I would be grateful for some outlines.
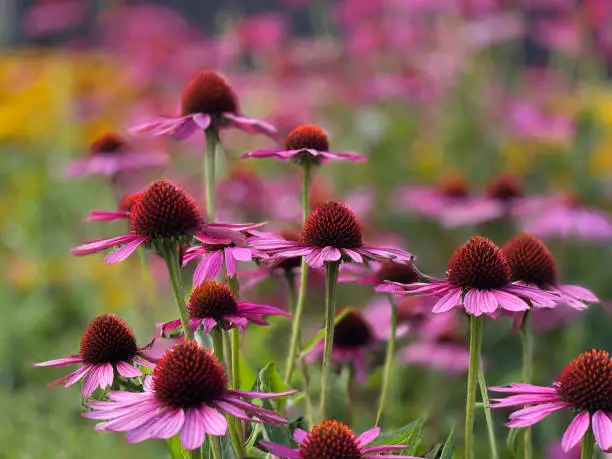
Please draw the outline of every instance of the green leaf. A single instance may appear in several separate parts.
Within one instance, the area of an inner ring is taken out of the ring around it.
[[[426,459],[439,459],[443,446],[441,443],[437,443],[427,454]]]
[[[415,455],[421,442],[422,434],[424,423],[424,419],[420,419],[409,424],[393,432],[380,435],[371,445],[397,445],[399,444],[408,445],[408,448],[401,454],[408,455]]]
[[[513,458],[519,458],[520,453],[519,448],[520,450],[520,445],[519,434],[521,431],[521,429],[511,428],[506,440],[506,444],[511,453]]]
[[[454,428],[449,434],[442,449],[439,459],[452,459],[453,454],[454,450]]]
[[[314,345],[322,339],[324,338],[324,329],[322,329],[306,344],[301,353],[299,357],[301,359],[305,357],[307,353],[311,350]],[[350,312],[350,308],[346,308],[338,314],[334,319],[334,326],[343,318]]]
[[[171,459],[190,459],[191,457],[190,453],[184,449],[180,441],[179,435],[178,434],[168,439],[168,448],[170,455]]]

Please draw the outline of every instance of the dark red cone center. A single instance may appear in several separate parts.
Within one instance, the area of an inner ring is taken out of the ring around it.
[[[321,248],[329,246],[340,249],[345,248],[357,248],[362,246],[362,241],[361,228],[358,220],[354,213],[344,204],[339,202],[328,202],[317,207],[307,218],[303,227],[301,235],[301,240],[308,245]]]
[[[517,178],[511,175],[503,174],[488,184],[486,191],[488,197],[502,201],[510,201],[523,196],[522,186]]]
[[[202,284],[194,289],[189,299],[187,306],[189,313],[192,318],[212,318],[220,322],[227,315],[231,315],[237,313],[237,303],[230,289],[227,285],[214,281],[210,281]]]
[[[194,341],[187,341],[178,344],[164,354],[155,367],[153,374],[153,383],[156,399],[168,407],[188,409],[198,407],[204,404],[208,404],[220,398],[227,389],[228,382],[223,365],[211,351],[202,347]]]
[[[359,310],[355,308],[349,308],[349,312],[334,326],[334,346],[341,348],[357,348],[365,346],[372,342],[373,336],[370,326],[364,319]]]
[[[443,196],[450,198],[465,198],[469,195],[469,191],[468,184],[464,177],[458,174],[454,174],[446,176],[442,179],[439,185],[441,191]]]
[[[542,287],[556,284],[557,280],[557,274],[556,265],[553,257],[549,250],[543,242],[534,236],[524,233],[515,236],[509,240],[503,248],[503,251],[507,258],[512,272],[512,280],[517,280],[536,285]]]
[[[129,219],[129,225],[131,233],[156,239],[171,238],[178,238],[192,235],[202,226],[202,219],[195,200],[188,194],[165,179],[151,183],[132,206]]]
[[[463,288],[486,289],[494,289],[503,287],[511,282],[511,273],[509,264],[503,252],[492,242],[484,237],[476,236],[457,249],[451,258],[447,271],[447,278],[450,283]]]
[[[80,344],[80,354],[85,363],[91,364],[108,363],[115,363],[121,361],[128,361],[135,356],[138,350],[134,333],[123,320],[112,314],[104,314],[92,320],[83,334]]]
[[[285,139],[285,148],[288,150],[312,149],[325,152],[329,151],[329,140],[327,134],[319,127],[312,125],[300,125],[292,130]]]
[[[376,273],[376,278],[379,283],[386,281],[396,282],[404,284],[410,284],[418,281],[419,277],[410,264],[400,263],[389,261],[383,261]]]
[[[312,429],[307,436],[299,451],[301,459],[362,459],[361,449],[357,442],[357,438],[346,424],[331,420],[326,420]]]
[[[128,212],[130,212],[133,206],[136,201],[142,194],[142,192],[135,192],[137,193],[132,193],[125,196],[119,201],[118,208],[119,211]]]
[[[237,113],[238,109],[237,98],[233,90],[224,77],[215,71],[200,71],[188,84],[183,91],[181,99],[181,112],[183,116],[191,114],[203,113],[216,116],[222,115],[224,113]]]
[[[90,146],[90,151],[92,155],[105,154],[114,154],[123,152],[129,149],[127,142],[123,138],[118,135],[114,133],[106,133],[97,138]]]
[[[557,379],[557,392],[562,399],[578,409],[586,410],[593,413],[599,410],[612,411],[612,360],[610,354],[606,351],[594,349],[583,353],[567,365]]]

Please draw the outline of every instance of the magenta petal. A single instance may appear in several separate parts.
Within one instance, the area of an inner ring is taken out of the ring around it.
[[[227,422],[225,417],[215,409],[205,405],[203,405],[199,410],[200,416],[204,426],[205,432],[211,435],[220,436],[226,435],[227,427]]]
[[[119,245],[131,242],[141,237],[130,234],[122,236],[91,241],[71,249],[71,253],[78,256],[87,255],[102,251]]]
[[[126,244],[122,247],[112,252],[104,258],[104,263],[111,264],[123,261],[131,255],[136,249],[149,240],[149,238],[145,237],[137,236],[137,239],[134,239]]]
[[[590,416],[587,411],[583,411],[575,416],[563,435],[562,442],[562,448],[566,453],[580,442],[590,426]]]
[[[275,315],[292,316],[289,312],[273,306],[261,304],[257,304],[243,301],[238,301],[238,313],[257,314],[265,315],[268,314]]]
[[[388,451],[402,451],[408,448],[408,445],[382,445],[378,446],[374,446],[362,449],[362,454],[368,457],[371,455]],[[395,457],[400,457],[404,458],[405,456],[392,456]],[[383,456],[373,456],[376,457],[385,457]]]
[[[255,158],[263,159],[274,158],[279,158],[278,152],[281,151],[277,148],[264,148],[260,149],[254,150],[242,155],[240,159]]]
[[[183,409],[171,409],[169,408],[161,412],[156,416],[150,419],[145,423],[129,431],[126,436],[127,443],[137,443],[152,438],[162,438],[167,439],[177,434],[180,430],[184,422],[185,415]]]
[[[362,448],[367,445],[371,443],[376,438],[377,438],[380,432],[380,428],[379,427],[375,427],[371,429],[370,429],[363,433],[357,438],[357,442],[360,448]]]
[[[247,248],[239,247],[231,247],[225,250],[230,250],[232,254],[235,259],[241,261],[248,262],[252,260],[252,253],[251,249]]]
[[[193,121],[200,129],[205,130],[209,128],[211,123],[211,118],[209,115],[201,113],[197,113],[192,116]]]
[[[508,423],[508,427],[526,427],[535,424],[552,413],[559,410],[571,406],[567,403],[563,402],[554,402],[552,403],[547,403],[534,406],[515,411],[510,416],[510,422]]]
[[[65,380],[65,387],[69,387],[70,385],[74,384],[84,377],[91,369],[92,371],[92,365],[90,364],[86,364],[68,376]]]
[[[360,154],[351,152],[330,152],[330,154],[334,156],[337,159],[341,159],[348,160],[354,162],[366,162],[367,158],[364,156]]]
[[[298,428],[293,432],[293,437],[296,442],[301,445],[306,439],[308,435],[309,434],[305,431],[299,428]]]
[[[310,253],[304,257],[305,262],[312,267],[316,269],[319,269],[323,267],[326,260],[323,254],[324,249],[316,248],[312,248]]]
[[[138,369],[128,363],[123,361],[119,361],[116,365],[117,371],[121,376],[128,378],[132,378],[141,376],[142,372]]]
[[[450,291],[440,298],[437,302],[433,307],[432,312],[437,313],[447,312],[454,307],[461,304],[461,300],[462,292],[460,288],[457,288]]]
[[[214,280],[221,270],[223,263],[223,253],[217,250],[210,253],[202,259],[195,269],[193,281],[194,286],[198,286],[207,281]]]
[[[89,398],[93,393],[101,384],[101,379],[100,374],[102,370],[104,364],[100,365],[97,364],[92,366],[91,370],[88,373],[84,380],[81,393],[84,398]]]
[[[223,250],[225,262],[226,272],[226,276],[229,278],[234,277],[236,274],[236,260],[233,255],[231,251],[227,248]]]
[[[592,424],[592,428],[595,439],[601,450],[607,450],[612,448],[612,421],[606,412],[599,410],[593,415]]]
[[[33,366],[42,367],[51,366],[55,366],[59,367],[77,363],[82,363],[83,359],[79,356],[75,355],[76,356],[70,356],[62,358],[42,362],[34,363]]]
[[[346,255],[352,259],[355,263],[364,263],[364,261],[362,256],[358,251],[349,249],[342,249],[342,253]]]
[[[180,432],[180,439],[183,446],[188,450],[192,450],[200,447],[203,443],[206,432],[204,427],[205,423],[200,413],[199,409],[189,408],[186,413],[184,422]]]
[[[230,126],[240,129],[250,134],[262,134],[270,137],[275,138],[277,131],[275,127],[268,123],[257,119],[240,116],[230,113],[224,113],[223,117],[228,121]]]
[[[599,299],[594,293],[587,289],[579,286],[573,285],[558,285],[557,287],[561,292],[565,294],[573,297],[579,300],[590,302],[599,302]]]
[[[524,311],[529,310],[529,305],[524,301],[520,298],[514,294],[501,290],[494,290],[494,294],[500,306],[504,309],[510,311]]]
[[[119,211],[112,211],[92,210],[90,212],[85,220],[89,222],[94,221],[104,221],[108,222],[120,219],[125,219],[129,217],[129,212]]]
[[[258,444],[262,446],[273,455],[282,458],[293,459],[297,459],[301,458],[299,450],[290,448],[286,446],[270,442],[264,441],[260,441]]]

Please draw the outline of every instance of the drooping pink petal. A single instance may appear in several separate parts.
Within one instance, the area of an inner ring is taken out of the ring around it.
[[[259,441],[259,445],[263,446],[263,447],[273,455],[278,457],[290,459],[299,459],[301,456],[299,450],[290,448],[286,446],[266,441]]]
[[[84,377],[92,368],[94,366],[91,364],[86,364],[65,378],[65,387],[69,387],[69,386],[74,384]]]
[[[266,135],[272,138],[275,138],[277,134],[276,128],[270,124],[261,120],[240,116],[230,113],[224,113],[223,117],[229,122],[228,125],[239,129],[250,134],[261,134]]]
[[[432,313],[440,313],[449,311],[452,308],[461,304],[461,300],[462,292],[460,288],[455,289],[451,290],[439,299],[435,304],[432,309]]]
[[[587,411],[583,411],[576,415],[564,433],[562,440],[562,447],[565,452],[567,452],[579,443],[589,428],[590,422],[590,415]]]
[[[592,421],[592,429],[596,442],[602,451],[612,448],[612,421],[607,413],[601,410],[597,410],[593,416]]]
[[[498,399],[492,399],[491,401],[496,403],[490,406],[493,408],[500,408],[521,406],[535,404],[560,402],[559,396],[556,394],[521,394]]]
[[[125,219],[129,217],[129,212],[121,211],[109,211],[97,210],[93,210],[89,212],[89,213],[85,220],[85,221],[89,222],[96,221],[103,221],[108,222],[117,220],[121,219]]]
[[[130,256],[136,249],[149,240],[148,237],[137,236],[137,238],[135,238],[131,241],[127,243],[122,247],[113,251],[104,258],[104,262],[108,264],[112,264],[120,262],[124,260]]]
[[[304,256],[305,262],[310,266],[316,269],[319,269],[323,267],[325,261],[322,255],[322,249],[318,248],[310,248],[310,253]]]
[[[235,276],[236,272],[236,260],[234,257],[232,252],[226,248],[223,251],[225,261],[226,273],[227,277],[231,277]]]
[[[269,305],[252,303],[244,301],[238,301],[238,311],[241,313],[246,313],[266,315],[267,314],[276,315],[291,316],[290,313],[282,309]]]
[[[557,289],[566,294],[580,300],[588,302],[599,302],[599,299],[594,293],[587,289],[576,285],[556,285]]]
[[[97,364],[92,366],[91,370],[88,373],[83,382],[82,389],[81,393],[84,398],[89,398],[98,387],[101,386],[101,374],[103,366]]]
[[[356,263],[364,263],[363,257],[362,256],[357,250],[347,249],[342,249],[342,253],[347,255]],[[359,280],[355,281],[359,283]]]
[[[120,375],[127,378],[132,378],[141,376],[142,372],[138,369],[128,363],[123,361],[119,361],[116,365],[117,370]]]
[[[198,113],[191,116],[193,121],[200,129],[205,130],[209,128],[212,120],[211,119],[210,115],[201,113]]]
[[[82,363],[83,359],[77,355],[73,355],[75,356],[70,356],[52,360],[42,362],[34,363],[33,366],[42,367],[51,366],[55,366],[59,367],[66,366],[72,364],[78,363]]]
[[[170,438],[178,433],[182,427],[185,417],[184,411],[181,409],[167,408],[156,416],[151,418],[145,423],[129,431],[126,436],[126,443],[137,443],[147,439],[156,438],[166,439]]]
[[[192,450],[198,448],[203,444],[206,432],[204,419],[200,413],[199,409],[193,408],[189,408],[186,413],[184,422],[180,432],[180,439],[183,446],[188,450]]]
[[[189,262],[196,258],[206,255],[208,253],[203,246],[194,246],[188,248],[184,253],[182,259],[182,267],[186,266]]]
[[[512,383],[505,387],[489,387],[490,391],[498,392],[511,393],[518,393],[535,394],[539,393],[546,394],[551,394],[556,393],[556,389],[553,387],[540,386],[524,383]]]
[[[235,259],[240,261],[247,262],[251,261],[252,259],[252,252],[250,248],[236,247],[230,247],[229,249],[225,249],[231,251]]]
[[[334,158],[334,159],[347,160],[353,162],[366,162],[367,158],[364,156],[360,154],[352,152],[329,152],[328,154]]]
[[[362,448],[367,445],[371,443],[376,438],[377,438],[380,432],[380,428],[379,427],[375,427],[371,429],[370,429],[363,433],[357,438],[357,442],[360,448]]]
[[[518,410],[510,415],[510,421],[507,425],[510,427],[526,427],[535,424],[552,413],[561,409],[572,406],[564,402],[552,402]]]
[[[203,257],[197,266],[194,272],[193,282],[194,286],[198,286],[217,277],[223,265],[223,252],[216,250]]]
[[[199,409],[201,420],[204,426],[205,432],[211,435],[222,436],[226,434],[227,428],[227,422],[225,417],[215,409],[205,405],[204,405]]]
[[[101,239],[89,242],[71,249],[71,253],[74,255],[80,256],[92,254],[98,252],[120,245],[128,243],[141,238],[141,236],[130,234],[117,237]]]
[[[524,301],[520,298],[514,294],[506,292],[504,288],[504,290],[494,290],[494,294],[496,298],[498,303],[503,309],[511,311],[524,311],[529,310],[529,305]]]
[[[260,149],[257,149],[244,154],[239,159],[256,158],[262,159],[275,158],[281,158],[278,153],[281,151],[283,151],[278,148],[264,148]]]
[[[366,457],[385,457],[376,455],[378,453],[390,451],[402,451],[408,448],[408,445],[381,445],[377,446],[374,446],[362,449],[362,454]],[[407,457],[405,456],[391,456],[394,457]],[[375,455],[377,456],[369,456],[371,455]]]
[[[251,422],[257,422],[249,417],[245,412],[229,403],[224,401],[216,401],[211,404],[216,407],[222,411],[226,412],[239,419]]]
[[[309,434],[305,431],[299,428],[298,428],[293,432],[293,437],[296,442],[301,445],[306,439],[308,435]]]

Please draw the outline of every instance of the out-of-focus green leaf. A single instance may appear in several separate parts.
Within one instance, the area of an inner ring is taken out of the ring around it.
[[[454,450],[454,430],[452,430],[449,434],[445,442],[441,452],[439,459],[452,459],[453,454]]]
[[[522,430],[514,428],[510,430],[506,440],[506,444],[508,449],[511,453],[513,458],[519,458],[519,454],[520,445],[519,434]]]
[[[371,444],[374,445],[406,445],[409,447],[401,453],[405,455],[415,455],[418,448],[421,442],[424,422],[424,419],[420,419],[409,424],[393,432],[382,434]]]
[[[184,449],[180,441],[179,435],[175,435],[168,440],[168,448],[170,455],[171,459],[190,459],[190,453]]]

